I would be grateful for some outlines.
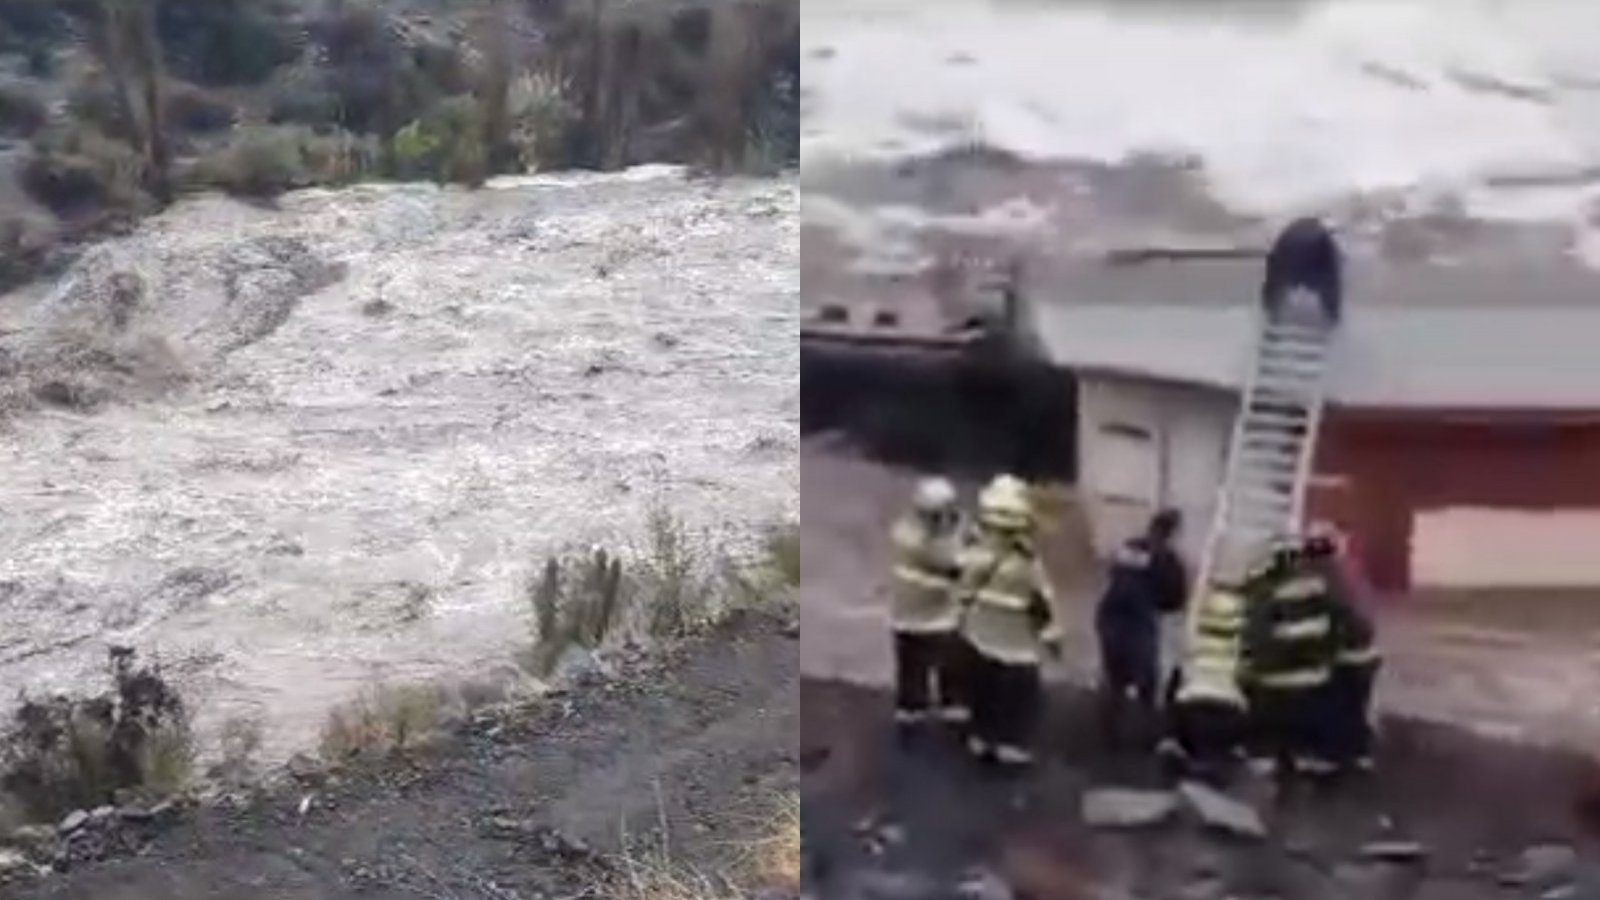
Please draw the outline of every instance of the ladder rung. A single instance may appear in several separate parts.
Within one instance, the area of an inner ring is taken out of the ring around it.
[[[1288,480],[1288,475],[1271,479],[1241,479],[1238,483],[1238,496],[1252,500],[1271,498],[1275,501],[1282,496],[1286,496],[1290,491],[1290,485],[1294,484]]]
[[[1314,353],[1320,355],[1325,354],[1330,346],[1327,342],[1319,339],[1303,339],[1297,336],[1269,333],[1260,346],[1262,353],[1270,353],[1280,351],[1299,353]]]
[[[1289,415],[1279,412],[1273,412],[1256,406],[1246,411],[1245,434],[1256,433],[1260,434],[1273,433],[1281,434],[1287,432],[1303,434],[1309,425],[1309,417],[1305,415]]]
[[[1259,364],[1257,372],[1257,384],[1285,381],[1314,384],[1321,380],[1324,366],[1297,365],[1290,361],[1267,360]]]
[[[1268,339],[1283,338],[1289,338],[1309,340],[1325,343],[1329,336],[1327,331],[1320,328],[1282,322],[1270,322],[1265,324],[1262,332]]]
[[[1281,510],[1261,511],[1251,515],[1232,518],[1226,523],[1226,527],[1250,534],[1270,536],[1284,528],[1289,521],[1292,510],[1286,507]]]

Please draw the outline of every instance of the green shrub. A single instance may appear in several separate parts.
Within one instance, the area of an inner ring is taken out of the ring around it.
[[[131,214],[141,212],[149,206],[151,200],[144,190],[145,162],[140,154],[126,142],[107,136],[94,127],[77,122],[47,128],[34,140],[34,153],[22,168],[22,184],[32,197],[63,216],[74,217],[100,213]]]
[[[349,184],[372,172],[377,165],[378,149],[373,140],[360,138],[341,131],[323,135],[299,126],[258,126],[242,130],[228,147],[202,160],[195,170],[195,179],[201,186],[217,188],[239,196],[269,198],[297,188]]]
[[[90,808],[113,802],[119,792],[165,797],[184,788],[191,777],[195,754],[188,714],[176,691],[151,668],[135,668],[131,650],[112,650],[113,687],[108,693],[86,698],[55,697],[22,703],[0,743],[0,791],[9,799],[0,805],[21,811],[30,821],[53,822],[71,810]]]
[[[600,647],[620,620],[629,596],[630,583],[625,577],[622,560],[598,548],[592,555],[577,557],[554,557],[547,559],[538,581],[530,587],[528,594],[534,621],[534,648],[530,669],[541,677],[550,675],[567,649],[574,646],[592,649]]]
[[[510,88],[508,102],[512,141],[522,166],[527,169],[560,168],[566,161],[565,156],[572,127],[577,118],[576,110],[569,99],[570,82],[546,73],[525,73],[514,81]]]
[[[302,150],[304,135],[299,128],[270,126],[243,130],[228,147],[201,160],[195,169],[195,178],[202,186],[218,188],[232,194],[249,197],[268,198],[312,183]]]
[[[482,110],[477,100],[468,94],[447,99],[434,106],[426,115],[409,123],[395,134],[390,142],[395,176],[404,179],[428,179],[436,181],[480,185],[487,176],[488,162],[483,137]]]
[[[106,135],[131,143],[136,137],[136,127],[126,116],[111,81],[102,74],[94,73],[80,80],[72,86],[67,98],[67,108],[72,117],[85,125],[95,128]]]
[[[707,623],[717,593],[715,581],[709,569],[703,542],[697,542],[684,521],[667,510],[659,508],[651,512],[647,527],[647,543],[638,574],[645,626],[651,636],[668,639],[689,635]]]
[[[44,127],[48,120],[48,107],[35,93],[20,85],[0,84],[0,136],[31,137]]]

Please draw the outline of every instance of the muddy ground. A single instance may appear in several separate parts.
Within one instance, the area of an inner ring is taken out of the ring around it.
[[[1570,749],[1593,745],[1595,623],[1556,597],[1508,618],[1501,603],[1418,598],[1379,610],[1386,661],[1378,698],[1388,714],[1377,777],[1269,816],[1274,835],[1261,846],[1213,840],[1181,826],[1150,833],[1100,833],[1082,824],[1077,807],[1086,788],[1111,784],[1154,785],[1159,776],[1145,761],[1111,758],[1100,749],[1083,697],[1096,660],[1089,620],[1098,578],[1070,515],[1062,518],[1047,536],[1046,551],[1070,633],[1064,663],[1047,669],[1052,713],[1042,739],[1049,760],[1031,779],[1010,785],[976,777],[952,746],[908,753],[894,746],[888,719],[887,530],[919,471],[865,458],[847,433],[820,433],[803,444],[802,626],[804,803],[808,851],[829,874],[812,873],[819,896],[910,899],[959,895],[934,889],[987,870],[1009,882],[1016,895],[1036,898],[1385,897],[1587,897],[1592,873],[1573,869],[1515,884],[1525,862],[1586,856],[1595,849],[1574,804],[1598,774],[1589,759]],[[1429,853],[1425,863],[1393,865],[1362,861],[1368,842],[1399,839],[1420,841]],[[1270,811],[1265,785],[1252,785],[1238,795]],[[961,487],[970,492],[978,480],[964,476]]]
[[[1303,791],[1276,807],[1266,784],[1247,783],[1236,790],[1266,811],[1267,839],[1253,840],[1204,830],[1182,818],[1148,831],[1097,830],[1083,823],[1079,805],[1086,789],[1108,785],[1156,786],[1158,778],[1147,766],[1105,753],[1085,724],[1091,718],[1084,693],[1065,687],[1052,692],[1042,741],[1049,751],[1036,772],[1013,780],[979,771],[947,740],[904,749],[893,740],[885,692],[810,679],[802,684],[802,751],[807,878],[817,896],[857,900],[1027,897],[1033,900],[1148,900],[1222,898],[1470,900],[1521,897],[1600,898],[1600,847],[1575,812],[1571,799],[1593,772],[1577,756],[1475,739],[1448,727],[1393,721],[1386,723],[1380,767],[1371,779],[1319,792]],[[1399,863],[1369,858],[1382,843],[1415,843],[1421,855]]]
[[[673,852],[685,863],[709,872],[736,865],[752,841],[771,830],[774,805],[795,791],[798,776],[796,736],[799,725],[797,637],[785,616],[770,612],[745,614],[705,638],[654,661],[637,659],[615,680],[545,701],[531,714],[509,719],[480,719],[465,727],[436,759],[374,777],[352,777],[342,783],[281,791],[248,808],[212,808],[196,811],[131,857],[87,866],[2,895],[18,899],[183,900],[206,897],[284,900],[350,898],[519,898],[588,896],[627,840],[643,857],[664,821]],[[297,810],[304,796],[312,799],[303,816]]]

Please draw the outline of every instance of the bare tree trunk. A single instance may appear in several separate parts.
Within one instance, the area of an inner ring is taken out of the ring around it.
[[[165,97],[162,53],[156,28],[154,3],[148,0],[130,4],[129,0],[99,0],[99,19],[94,30],[98,55],[112,81],[119,112],[129,124],[134,145],[144,162],[143,184],[163,206],[173,199],[171,150],[165,126]]]
[[[140,114],[128,58],[126,43],[125,10],[121,0],[100,0],[98,21],[94,23],[93,31],[97,54],[111,79],[119,113],[127,123],[135,147],[143,156],[147,143],[144,119]]]
[[[144,2],[131,18],[129,37],[138,74],[142,81],[146,129],[146,143],[151,192],[162,206],[170,204],[175,196],[172,175],[172,157],[166,118],[165,76],[162,50],[156,24],[154,3]]]
[[[504,0],[488,0],[488,15],[484,21],[485,63],[482,92],[484,149],[490,173],[508,171],[515,156],[512,146],[509,102],[510,86],[514,73],[511,47],[510,24]]]

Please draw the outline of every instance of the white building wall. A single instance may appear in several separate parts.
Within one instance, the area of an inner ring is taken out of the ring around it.
[[[1138,533],[1157,509],[1166,505],[1179,509],[1187,522],[1180,546],[1191,563],[1197,558],[1203,546],[1223,472],[1227,441],[1231,434],[1234,404],[1230,397],[1211,390],[1116,377],[1085,374],[1079,379],[1079,486],[1096,552],[1107,555],[1122,541]]]

